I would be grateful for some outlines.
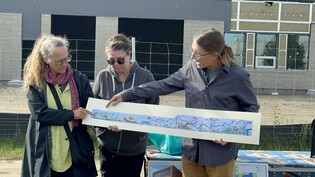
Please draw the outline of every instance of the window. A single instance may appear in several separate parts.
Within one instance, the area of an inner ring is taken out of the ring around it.
[[[286,69],[306,70],[308,66],[309,58],[308,54],[309,44],[309,37],[308,35],[304,35],[290,34],[289,36],[288,34],[287,53],[287,58]]]
[[[275,34],[257,34],[256,39],[256,48],[255,67],[258,68],[276,68],[277,66],[277,62],[276,62],[278,50],[277,47],[277,35]]]
[[[245,34],[241,33],[225,33],[225,41],[226,45],[231,47],[235,57],[236,63],[243,67],[245,66]]]
[[[79,70],[88,76],[88,78],[92,80],[94,79],[95,57],[95,51],[96,21],[96,17],[90,16],[55,15],[51,15],[51,33],[57,35],[63,36],[67,36],[70,44],[69,49],[71,53],[72,57],[70,64],[75,69]]]
[[[23,79],[23,69],[26,62],[27,58],[31,53],[33,48],[33,46],[35,42],[35,40],[25,39],[23,40],[22,41],[22,61],[21,76]]]
[[[276,68],[276,57],[268,56],[256,56],[255,68]]]
[[[135,37],[136,43],[136,59],[140,66],[144,67],[151,71],[155,79],[159,80],[167,77],[182,67],[183,48],[184,20],[174,20],[156,19],[134,18],[119,18],[118,31],[123,33],[127,35]]]

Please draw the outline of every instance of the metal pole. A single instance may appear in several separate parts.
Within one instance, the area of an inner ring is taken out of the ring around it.
[[[135,47],[135,37],[132,37],[132,61],[136,61],[136,53],[135,50],[136,52]]]

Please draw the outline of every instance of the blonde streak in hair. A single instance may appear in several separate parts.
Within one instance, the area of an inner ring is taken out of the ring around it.
[[[107,43],[105,47],[105,52],[104,50],[105,54],[105,55],[107,59],[107,54],[106,53],[110,51],[114,50],[113,47],[114,44],[117,43],[116,39],[113,37],[111,38],[107,41]]]
[[[127,38],[127,40],[129,47],[128,51],[126,51],[127,55],[132,57],[132,37],[128,37],[130,38]]]
[[[234,54],[231,47],[227,46],[225,47],[226,49],[226,51],[230,58],[233,60],[235,59]]]
[[[234,55],[231,48],[230,47],[225,45],[225,46],[222,53],[222,63],[225,65],[230,66],[231,63],[234,62]]]
[[[41,51],[42,43],[51,35],[42,35],[35,43],[33,49],[31,53],[27,58],[23,71],[24,71],[23,75],[24,83],[22,87],[24,90],[28,90],[31,85],[37,86],[40,90],[42,87],[42,81],[44,73],[45,65],[45,63],[42,56]]]

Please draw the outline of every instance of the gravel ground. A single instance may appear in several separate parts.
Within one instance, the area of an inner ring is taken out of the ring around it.
[[[285,124],[289,124],[310,123],[315,117],[315,96],[303,95],[257,95],[258,101],[261,107],[259,112],[262,114],[262,125]],[[29,113],[26,100],[26,93],[19,87],[9,87],[0,85],[0,112],[21,113]],[[160,105],[166,105],[183,107],[185,101],[183,92],[180,92],[160,97]]]

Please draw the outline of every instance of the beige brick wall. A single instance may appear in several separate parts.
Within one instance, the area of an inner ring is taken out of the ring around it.
[[[277,20],[277,18],[279,11],[279,4],[275,3],[271,6],[270,7],[265,5],[264,2],[260,3],[252,2],[241,2],[240,5],[240,9],[241,13],[239,15],[241,20],[242,19],[250,19],[269,20]]]
[[[281,20],[286,21],[300,21],[309,22],[310,16],[310,4],[297,3],[297,4],[286,3],[282,3],[281,10]]]
[[[287,34],[280,34],[279,37],[279,45],[278,62],[278,69],[286,70],[284,69],[286,69],[286,65],[287,51]]]
[[[118,18],[116,17],[96,17],[96,30],[95,49],[95,71],[94,69],[95,74],[94,75],[96,79],[97,74],[103,69],[107,68],[108,65],[106,61],[105,63],[106,58],[105,51],[105,47],[107,43],[107,40],[112,36],[118,33]]]
[[[310,77],[313,77],[313,82],[312,80],[313,86],[314,89],[315,87],[315,72],[314,74],[315,70],[315,24],[313,24],[311,25],[310,42],[310,46],[309,50],[310,48],[309,57],[309,71],[311,71],[312,76]]]
[[[21,80],[22,62],[22,44],[21,40],[22,32],[22,14],[10,13],[0,13],[0,80]]]
[[[246,36],[247,41],[246,42],[247,46],[246,51],[246,60],[245,64],[246,62],[245,68],[248,69],[253,69],[254,67],[254,57],[255,41],[255,34],[253,33],[247,33],[247,38]]]
[[[286,33],[289,32],[293,32],[302,33],[300,32],[308,33],[311,19],[313,17],[314,22],[314,10],[311,10],[313,6],[309,3],[278,2],[273,2],[272,6],[266,6],[265,2],[249,1],[237,1],[232,3],[231,19],[235,24],[231,25],[233,31],[237,30],[242,31],[256,31],[263,32],[261,31],[272,32],[282,32]]]
[[[51,32],[51,15],[49,14],[42,14],[41,23],[41,33],[44,34],[50,34]]]

